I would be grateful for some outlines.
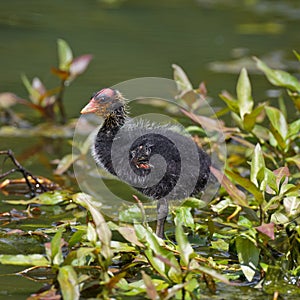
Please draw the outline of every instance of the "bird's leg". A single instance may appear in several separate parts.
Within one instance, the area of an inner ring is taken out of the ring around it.
[[[156,233],[158,237],[163,238],[164,238],[164,224],[166,220],[168,213],[168,201],[165,199],[160,199],[158,200],[157,209],[157,220]]]

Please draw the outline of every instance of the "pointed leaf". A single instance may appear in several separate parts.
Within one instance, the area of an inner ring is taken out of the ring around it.
[[[38,91],[34,88],[33,87],[29,80],[25,74],[22,74],[21,77],[21,79],[28,92],[30,96],[30,98],[34,104],[38,104],[39,103],[40,95]]]
[[[255,227],[257,231],[258,231],[268,236],[269,238],[273,240],[275,239],[274,228],[274,223],[271,223],[267,224],[263,224],[257,227]]]
[[[221,94],[219,94],[220,99],[224,101],[227,105],[228,108],[233,112],[238,114],[239,112],[239,108],[237,100],[233,99],[228,93],[223,91]]]
[[[96,209],[92,203],[92,197],[86,194],[82,193],[78,193],[74,195],[73,196],[73,200],[77,203],[78,203],[87,209],[91,214],[93,218],[94,223],[96,227],[96,231],[99,239],[100,240],[102,249],[101,248],[101,253],[107,260],[107,266],[109,265],[111,257],[112,257],[112,251],[110,246],[112,233],[111,232],[103,216],[100,212],[100,211]]]
[[[73,59],[73,56],[72,51],[70,47],[66,41],[62,39],[58,39],[57,42],[58,49],[58,53],[59,69],[63,71],[69,71],[70,65]]]
[[[256,125],[258,116],[260,115],[264,108],[265,104],[263,103],[264,104],[260,104],[254,109],[253,109],[251,113],[247,113],[244,115],[243,124],[244,129],[251,132],[255,125]]]
[[[244,67],[241,71],[238,81],[237,86],[237,98],[241,119],[244,119],[245,114],[250,114],[252,110],[253,106],[253,100],[251,94],[251,84],[248,76],[247,71]]]
[[[244,206],[248,206],[247,202],[246,201],[246,195],[240,190],[230,181],[226,175],[221,173],[220,171],[215,168],[211,167],[211,171],[214,176],[216,177],[218,181],[224,188],[231,197],[234,202],[239,205]]]
[[[93,57],[92,55],[87,54],[75,58],[71,63],[69,71],[72,77],[77,77],[77,76],[82,74],[87,68],[89,64]]]
[[[189,91],[193,89],[192,85],[189,80],[186,74],[181,67],[175,64],[172,65],[174,72],[174,79],[177,85],[177,89],[178,89],[180,93]]]
[[[226,174],[231,178],[238,184],[241,186],[253,195],[258,203],[260,204],[263,202],[264,198],[263,193],[258,189],[256,185],[247,178],[243,177],[240,175],[236,173],[226,170]]]
[[[274,70],[270,68],[264,63],[260,60],[254,56],[254,60],[256,61],[257,66],[260,70],[264,72],[268,79],[273,85],[283,87],[295,92],[300,92],[300,84],[299,80],[295,77],[284,71],[278,70]]]
[[[63,260],[62,249],[61,250],[62,242],[61,244],[62,238],[62,229],[59,229],[54,236],[51,241],[51,259],[53,264],[58,266],[62,264]]]
[[[257,144],[254,150],[252,158],[251,165],[250,180],[259,188],[260,188],[260,184],[262,180],[261,176],[262,172],[261,170],[264,170],[265,166],[265,163],[262,151],[260,144]]]
[[[141,271],[143,280],[146,286],[147,297],[148,295],[149,299],[154,300],[159,299],[159,297],[156,290],[154,283],[152,281],[151,277],[148,275],[143,271]]]
[[[50,264],[46,257],[42,255],[38,254],[24,255],[18,254],[20,255],[10,255],[0,254],[0,263],[3,264],[10,265],[29,266],[42,266],[47,267],[45,266],[50,266]]]
[[[64,266],[59,269],[58,277],[57,277],[63,297],[64,300],[75,300],[79,299],[80,295],[79,285],[78,282],[77,275],[73,268],[74,267],[67,265],[69,266]]]
[[[181,223],[180,223],[176,225],[176,230],[175,232],[176,240],[178,244],[178,249],[182,263],[183,266],[187,267],[189,264],[191,256],[194,252],[193,249],[188,241],[188,240],[183,230]]]
[[[278,109],[274,107],[268,106],[267,105],[265,109],[272,126],[271,130],[273,134],[274,130],[276,132],[278,132],[284,143],[284,145],[288,134],[288,126],[285,118],[282,112]],[[276,141],[277,139],[275,135]],[[272,129],[273,127],[273,131]]]

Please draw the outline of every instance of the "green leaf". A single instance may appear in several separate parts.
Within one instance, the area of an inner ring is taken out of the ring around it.
[[[233,179],[236,183],[240,185],[254,196],[257,202],[261,204],[264,200],[264,197],[262,192],[258,189],[256,185],[247,178],[243,177],[240,175],[236,173],[226,170],[226,174]]]
[[[231,98],[227,93],[223,92],[222,94],[219,94],[220,99],[224,101],[227,105],[228,108],[233,112],[237,114],[239,113],[239,108],[237,100]]]
[[[92,197],[86,194],[82,193],[78,193],[74,195],[73,196],[73,200],[87,209],[91,214],[92,215],[96,230],[99,239],[101,243],[101,254],[107,259],[106,264],[106,268],[110,264],[110,260],[112,256],[112,251],[110,246],[112,233],[111,232],[108,225],[99,210],[96,209],[92,203]]]
[[[38,104],[39,102],[40,96],[39,92],[35,89],[33,87],[29,80],[25,74],[22,74],[21,77],[21,79],[30,96],[31,101],[35,104]]]
[[[70,191],[64,190],[54,190],[56,191],[51,191],[43,193],[31,199],[27,200],[6,200],[5,202],[10,204],[23,205],[33,204],[48,205],[55,205],[68,201],[70,201],[71,198]]]
[[[63,297],[64,300],[76,300],[80,298],[80,291],[78,282],[77,275],[72,266],[64,266],[59,269],[58,277],[57,277]]]
[[[191,213],[191,207],[181,206],[176,209],[176,215],[174,221],[176,225],[179,224],[183,224],[183,225],[192,229],[194,228],[194,221],[193,217]]]
[[[248,76],[247,71],[244,67],[240,73],[240,75],[238,81],[236,90],[237,94],[237,98],[241,119],[244,119],[245,114],[249,114],[252,112],[253,104],[253,100],[251,94],[251,84]]]
[[[259,255],[260,251],[258,247],[253,242],[248,239],[244,237],[238,236],[236,239],[236,249],[238,254],[238,258],[243,272],[248,281],[251,282],[255,274],[256,268],[258,264],[259,260]]]
[[[175,64],[172,65],[174,71],[173,75],[174,77],[174,81],[175,81],[177,85],[177,89],[178,89],[180,93],[185,92],[192,90],[193,90],[193,87],[188,78],[186,74],[181,67]]]
[[[139,224],[135,224],[134,227],[139,240],[145,244],[147,248],[145,251],[146,256],[152,266],[160,275],[177,283],[181,282],[182,278],[182,274],[181,269],[175,256],[172,252],[162,247],[159,243],[158,237],[150,231],[143,226]]]
[[[300,128],[300,119],[299,119],[295,121],[290,124],[289,123],[288,129],[288,133],[287,138],[289,138],[293,140],[293,139],[298,138],[299,138]]]
[[[248,204],[246,201],[246,195],[231,182],[227,176],[215,168],[211,167],[211,171],[218,181],[224,188],[230,196],[234,202],[235,203],[242,206],[248,206]]]
[[[261,176],[261,170],[264,170],[265,168],[265,163],[262,151],[260,144],[256,144],[253,154],[251,163],[251,167],[250,178],[251,182],[255,184],[257,186],[256,187],[260,188],[260,184],[262,180]]]
[[[54,236],[51,241],[51,260],[53,265],[57,265],[58,266],[62,264],[63,260],[62,249],[61,250],[62,233],[62,229],[59,229]]]
[[[244,129],[248,131],[252,131],[257,122],[257,117],[260,115],[264,108],[265,104],[263,103],[261,104],[260,104],[254,109],[253,109],[251,113],[247,113],[244,115],[243,124]]]
[[[183,266],[187,267],[189,264],[191,256],[194,252],[193,249],[188,241],[188,240],[185,233],[184,232],[181,223],[178,223],[176,226],[175,232],[176,240],[178,245],[178,249],[182,263]]]
[[[271,124],[270,129],[276,140],[281,149],[285,149],[287,145],[286,143],[288,132],[288,125],[286,120],[284,116],[280,110],[274,107],[267,106],[265,109],[267,115],[269,119]]]
[[[293,50],[293,52],[297,59],[300,61],[300,54],[295,50]]]
[[[58,53],[59,69],[63,71],[69,71],[70,65],[73,59],[73,56],[72,51],[68,44],[65,40],[61,39],[58,39],[57,42],[58,49]]]
[[[254,56],[254,60],[256,61],[257,66],[260,70],[264,72],[268,79],[273,85],[283,87],[295,92],[300,92],[300,84],[299,80],[295,77],[284,71],[280,70],[274,70],[270,68],[264,63],[260,60]]]
[[[0,263],[3,264],[10,265],[29,266],[44,266],[46,267],[50,265],[50,264],[46,257],[42,255],[38,254],[24,255],[19,254],[17,255],[10,255],[0,254]]]

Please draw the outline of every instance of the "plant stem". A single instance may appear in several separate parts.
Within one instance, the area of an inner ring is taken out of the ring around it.
[[[66,120],[66,116],[65,109],[63,103],[63,99],[65,88],[65,81],[66,80],[62,79],[59,92],[56,98],[56,102],[58,106],[60,114],[61,120],[60,119],[61,124],[66,124],[67,118]]]

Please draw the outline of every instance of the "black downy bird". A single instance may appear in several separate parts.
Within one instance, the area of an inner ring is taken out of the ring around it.
[[[210,176],[210,168],[211,162],[210,158],[189,136],[185,135],[172,125],[163,125],[147,121],[136,121],[128,117],[125,99],[119,91],[111,88],[105,88],[95,93],[91,98],[88,104],[81,110],[82,114],[94,113],[104,118],[104,122],[100,128],[95,139],[92,150],[93,157],[98,165],[152,199],[158,200],[157,209],[157,222],[156,233],[159,237],[164,238],[164,224],[168,214],[168,200],[179,200],[197,194],[204,189]]]

